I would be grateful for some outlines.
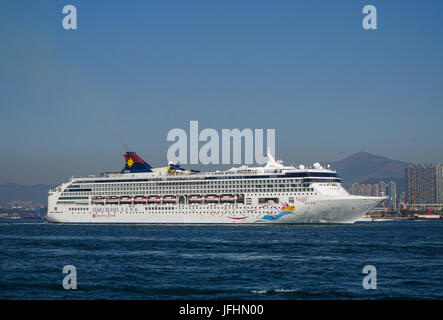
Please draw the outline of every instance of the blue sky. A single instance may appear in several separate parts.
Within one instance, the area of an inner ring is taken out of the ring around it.
[[[209,128],[276,128],[276,156],[288,163],[311,163],[315,161],[334,161],[363,150],[395,159],[414,162],[443,162],[443,135],[441,130],[443,115],[443,3],[439,1],[220,1],[23,1],[3,0],[0,4],[0,149],[0,183],[13,182],[26,184],[57,183],[69,177],[123,168],[123,152],[128,148],[136,151],[154,167],[166,163],[166,153],[171,143],[166,141],[167,132],[175,127],[189,131],[189,120],[198,120],[200,129]],[[365,31],[362,27],[362,7],[367,4],[376,5],[378,13],[378,30]],[[62,7],[67,4],[75,5],[78,12],[78,30],[62,29]]]

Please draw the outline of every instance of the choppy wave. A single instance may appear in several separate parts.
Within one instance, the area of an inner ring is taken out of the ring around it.
[[[0,223],[0,298],[7,299],[247,299],[384,299],[388,298],[443,299],[443,257],[443,223],[438,221],[426,222],[402,221],[371,224],[320,226],[256,226],[252,227],[144,225],[57,225],[37,223]],[[78,289],[66,291],[62,288],[63,266],[72,264],[77,268]],[[377,290],[366,290],[361,286],[364,275],[361,270],[367,263],[377,267]]]

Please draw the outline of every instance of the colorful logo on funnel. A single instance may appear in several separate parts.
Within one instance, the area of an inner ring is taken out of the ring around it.
[[[129,168],[131,168],[133,166],[134,162],[132,158],[129,158],[127,162],[126,163]]]
[[[134,172],[152,172],[152,167],[134,152],[125,152],[127,153],[123,155],[125,159],[125,166],[122,171],[122,173],[125,173],[125,171]]]

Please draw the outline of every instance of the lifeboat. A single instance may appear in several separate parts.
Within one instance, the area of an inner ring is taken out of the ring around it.
[[[173,203],[175,203],[177,198],[175,197],[177,196],[164,196],[163,198],[164,202]]]
[[[105,198],[102,196],[95,196],[93,197],[92,198],[92,202],[95,203],[104,203]]]
[[[159,196],[154,195],[152,196],[148,196],[148,202],[152,202],[150,203],[155,202],[155,203],[157,202],[161,202],[162,198]]]
[[[106,202],[109,204],[116,203],[118,203],[119,199],[119,198],[115,196],[111,196],[106,198]]]
[[[127,196],[123,196],[121,197],[120,198],[120,203],[131,203],[132,201],[132,197]]]
[[[219,200],[219,196],[215,195],[206,195],[205,198],[206,201],[211,202],[217,201]]]
[[[147,197],[145,196],[138,196],[134,197],[134,203],[146,203]]]
[[[232,195],[222,195],[220,198],[221,201],[235,201],[237,199],[236,196]]]
[[[201,202],[203,199],[204,198],[200,195],[190,195],[189,198],[189,202]]]

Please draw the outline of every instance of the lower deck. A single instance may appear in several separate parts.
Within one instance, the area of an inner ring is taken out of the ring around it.
[[[245,223],[268,222],[295,223],[347,223],[356,221],[363,216],[381,200],[377,198],[364,198],[351,196],[343,199],[319,198],[294,198],[294,203],[288,203],[288,199],[274,203],[250,205],[246,204],[169,204],[139,205],[117,205],[113,206],[95,205],[73,206],[60,206],[49,208],[48,219],[55,222],[90,223]]]

